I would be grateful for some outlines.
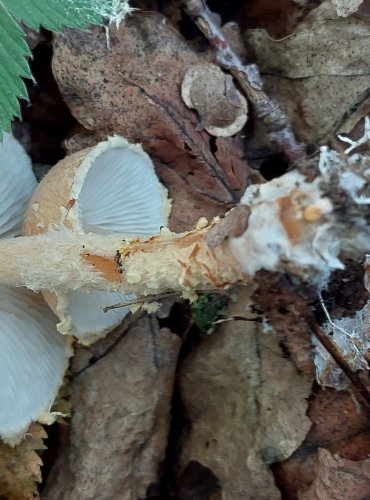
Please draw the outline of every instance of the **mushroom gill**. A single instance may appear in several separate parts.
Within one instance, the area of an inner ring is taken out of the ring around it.
[[[34,190],[37,185],[37,181],[32,169],[31,161],[20,143],[10,134],[4,133],[3,142],[0,143],[0,171],[1,175],[0,192],[1,207],[0,208],[0,237],[7,237],[13,236],[19,233],[25,210]]]
[[[25,289],[5,286],[0,286],[0,346],[1,358],[0,411],[0,436],[6,443],[13,444],[19,442],[28,428],[31,422],[38,420],[49,424],[53,419],[53,414],[49,413],[62,382],[72,351],[66,337],[61,336],[56,329],[57,319],[44,301],[41,296]]]
[[[0,367],[1,373],[0,396],[0,437],[9,444],[14,445],[20,441],[32,421],[39,420],[50,423],[54,418],[50,411],[63,379],[72,352],[70,339],[59,335],[56,329],[57,319],[41,296],[23,288],[0,285]],[[37,184],[29,158],[20,143],[10,134],[4,134],[4,139],[0,146],[0,174],[2,181],[0,185],[0,239],[18,235],[26,207]]]

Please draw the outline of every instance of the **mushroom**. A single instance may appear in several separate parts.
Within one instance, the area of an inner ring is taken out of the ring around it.
[[[14,445],[20,441],[32,421],[37,420],[50,423],[55,416],[50,410],[63,379],[71,353],[71,341],[59,335],[56,329],[57,319],[40,296],[24,288],[0,285],[0,361],[1,373],[0,396],[0,437],[9,444]],[[37,182],[32,170],[31,161],[18,141],[11,134],[4,134],[4,138],[0,146],[0,173],[1,177],[0,236],[1,240],[18,234],[25,210]]]
[[[187,107],[191,109],[195,109],[199,114],[200,120],[199,129],[203,128],[210,134],[217,137],[226,137],[233,136],[243,128],[248,118],[248,104],[245,98],[235,87],[232,76],[224,73],[218,66],[208,63],[200,63],[192,66],[187,70],[183,80],[181,90],[183,99]]]
[[[157,177],[151,160],[139,145],[130,144],[122,137],[115,136],[95,146],[70,155],[56,165],[43,179],[31,200],[24,223],[24,235],[31,235],[46,232],[51,229],[67,229],[80,234],[89,233],[108,234],[117,233],[132,237],[158,235],[161,227],[167,225],[170,206],[166,190]],[[54,292],[44,291],[44,297],[59,319],[58,330],[64,334],[71,334],[77,337],[81,343],[88,344],[106,334],[119,324],[129,311],[128,306],[104,312],[103,307],[107,305],[134,299],[134,295],[123,295],[118,293],[95,290],[89,291],[76,289],[67,293],[61,290]]]

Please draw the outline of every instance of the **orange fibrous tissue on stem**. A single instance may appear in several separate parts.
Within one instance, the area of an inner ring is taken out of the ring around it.
[[[112,260],[107,258],[95,255],[90,254],[86,253],[82,255],[83,259],[89,264],[93,266],[95,270],[101,273],[108,281],[117,282],[121,282],[121,275],[117,267],[117,264],[115,259]]]

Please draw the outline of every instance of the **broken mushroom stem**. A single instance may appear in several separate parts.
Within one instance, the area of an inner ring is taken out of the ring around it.
[[[217,61],[221,67],[229,71],[238,82],[240,87],[254,108],[257,118],[261,120],[266,126],[272,141],[277,144],[287,157],[292,164],[305,157],[305,153],[304,146],[298,142],[290,125],[287,117],[276,103],[272,101],[262,89],[262,83],[257,65],[251,64],[244,65],[236,53],[231,47],[218,24],[217,20],[214,15],[209,9],[204,0],[184,0],[184,7],[185,11],[194,22],[213,47],[217,49]]]
[[[1,241],[0,245],[2,258],[0,264],[0,282],[17,286],[25,286],[33,290],[90,289],[133,293],[139,297],[149,296],[176,291],[191,296],[196,289],[226,288],[243,279],[243,273],[234,258],[228,245],[222,242],[214,248],[209,247],[206,240],[207,230],[198,230],[187,233],[163,235],[146,239],[123,240],[119,235],[79,234],[66,230]]]
[[[241,203],[221,219],[217,218],[211,223],[201,220],[196,229],[177,235],[164,228],[159,236],[129,239],[119,235],[83,234],[65,229],[32,236],[21,237],[0,242],[1,259],[0,264],[0,283],[18,286],[25,286],[33,290],[65,291],[98,289],[143,297],[178,291],[186,298],[195,299],[197,290],[224,290],[238,283],[253,283],[253,275],[262,268],[273,271],[292,272],[312,282],[330,274],[331,269],[342,266],[337,258],[338,246],[332,244],[333,232],[336,228],[330,200],[322,196],[317,182],[307,182],[302,173],[292,172],[265,185],[249,187]],[[365,241],[360,237],[359,244]]]
[[[86,234],[61,227],[59,231],[48,231],[42,234],[0,241],[0,283],[69,294],[77,290],[85,292],[96,290],[135,295],[135,299],[174,292],[194,301],[198,291],[224,290],[238,283],[251,284],[257,271],[264,269],[268,271],[289,273],[318,286],[326,282],[332,270],[343,266],[338,257],[340,251],[350,254],[367,251],[370,244],[370,233],[366,218],[367,204],[361,189],[368,173],[367,163],[342,163],[339,157],[325,150],[319,162],[320,175],[315,178],[297,171],[291,171],[267,183],[248,187],[239,205],[231,210],[222,218],[216,218],[210,223],[201,218],[194,230],[178,234],[163,229],[159,236],[141,237],[90,233]],[[344,191],[337,201],[331,194],[333,174]],[[348,181],[348,168],[357,183]],[[346,217],[342,218],[343,206],[347,206]]]

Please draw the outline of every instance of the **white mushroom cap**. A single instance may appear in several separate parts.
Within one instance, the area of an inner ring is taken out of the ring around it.
[[[23,436],[32,421],[38,420],[47,423],[53,422],[53,415],[50,410],[64,377],[71,351],[66,338],[61,336],[56,329],[57,319],[47,305],[41,296],[22,288],[15,288],[0,285],[0,365],[1,377],[0,392],[0,437],[9,444],[16,444]]]
[[[41,296],[24,289],[0,285],[0,437],[6,442],[13,445],[20,441],[32,421],[39,420],[50,423],[53,419],[50,410],[63,379],[71,353],[70,341],[60,336],[56,329],[56,318]],[[4,134],[4,139],[0,146],[0,238],[5,238],[19,233],[26,207],[37,184],[36,178],[33,173],[31,162],[23,148],[10,134]]]
[[[20,143],[10,134],[4,133],[3,140],[0,144],[0,230],[0,237],[8,237],[19,233],[25,210],[31,197],[33,192],[37,185],[37,181],[32,169],[31,161]]]
[[[62,227],[81,233],[91,232],[104,234],[121,233],[128,237],[158,235],[161,227],[167,225],[170,206],[166,190],[157,177],[151,160],[139,145],[129,144],[123,137],[114,136],[96,146],[71,155],[58,163],[41,182],[32,199],[25,219],[24,230],[25,235],[35,234]],[[123,296],[119,294],[94,291],[90,293],[78,290],[68,294],[58,290],[56,297],[46,292],[45,298],[61,320],[57,327],[61,333],[75,335],[82,343],[87,344],[106,334],[119,324],[129,311],[127,307],[117,309],[104,313],[102,308],[108,305],[133,299],[133,296]]]

